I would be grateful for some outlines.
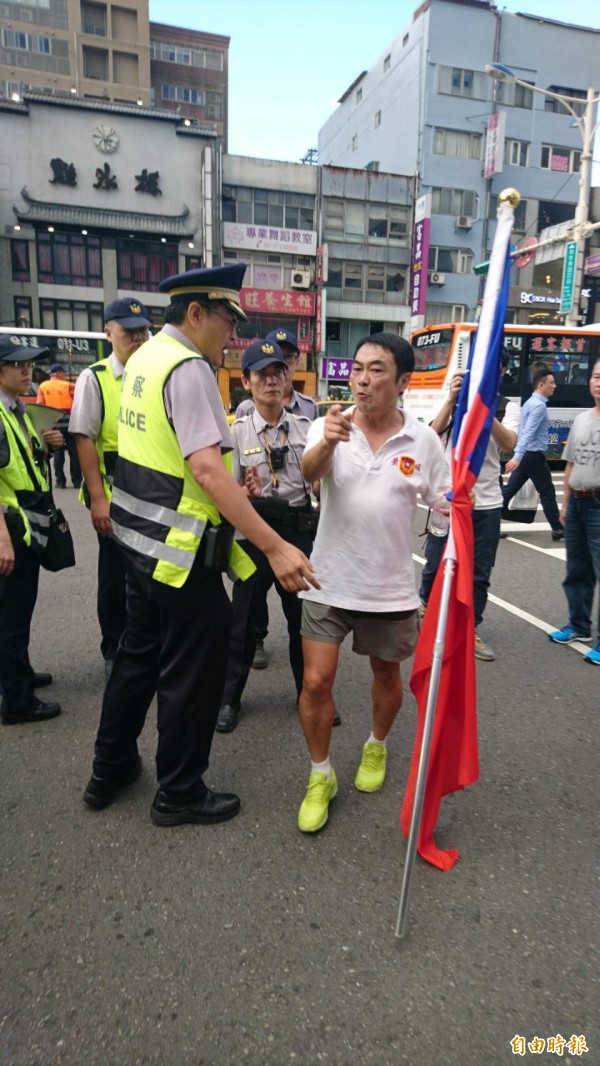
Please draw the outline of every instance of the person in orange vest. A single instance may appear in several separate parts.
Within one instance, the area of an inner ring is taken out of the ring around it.
[[[37,396],[37,403],[63,410],[66,416],[70,414],[73,402],[74,390],[74,384],[67,379],[67,373],[65,367],[61,364],[53,364],[50,368],[50,378],[40,384]],[[76,488],[80,488],[82,481],[82,475],[74,436],[67,431],[67,426],[59,425],[65,439],[65,446],[57,451],[54,456],[54,464],[56,487],[66,490],[67,484],[64,468],[65,456],[65,450],[69,454],[72,485]]]

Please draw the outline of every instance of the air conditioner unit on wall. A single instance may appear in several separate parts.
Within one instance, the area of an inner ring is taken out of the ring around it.
[[[431,271],[428,277],[429,283],[433,285],[444,285],[446,280],[445,273],[440,272],[436,271]]]
[[[458,215],[456,218],[456,227],[463,229],[471,229],[473,222],[472,216],[462,215]]]
[[[293,270],[291,277],[291,287],[297,289],[309,289],[311,278],[310,270],[306,270]]]

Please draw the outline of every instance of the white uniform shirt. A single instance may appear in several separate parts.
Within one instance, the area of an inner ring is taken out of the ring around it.
[[[412,555],[412,524],[419,494],[430,507],[439,502],[449,488],[448,469],[439,439],[435,432],[404,412],[404,425],[374,454],[361,430],[352,423],[349,441],[336,445],[331,472],[321,479],[321,515],[311,559],[321,585],[321,590],[312,588],[299,594],[304,598],[347,610],[385,612],[415,609],[419,606]],[[325,420],[321,417],[310,425],[306,446],[307,452],[323,438]]]
[[[77,379],[69,424],[69,432],[84,435],[94,440],[98,439],[102,426],[102,404],[99,384],[96,376],[90,368],[85,368]],[[110,353],[109,362],[115,379],[121,378],[124,368],[114,353]]]

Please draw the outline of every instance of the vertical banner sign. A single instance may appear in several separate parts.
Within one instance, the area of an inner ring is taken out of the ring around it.
[[[317,246],[316,252],[315,275],[315,286],[326,284],[328,280],[328,246],[327,243]]]
[[[489,179],[494,175],[502,172],[504,163],[504,153],[506,118],[506,112],[498,111],[490,116],[487,125],[484,170],[484,178]]]
[[[410,325],[411,331],[425,325],[426,292],[427,288],[426,283],[430,230],[431,206],[431,194],[427,193],[417,199],[415,206],[415,218],[413,232],[411,271],[411,314]]]
[[[570,241],[566,243],[561,292],[560,313],[569,314],[572,309],[578,245],[576,241]]]
[[[326,301],[327,289],[322,289],[317,293],[316,300],[315,342],[315,352],[318,353],[325,351],[326,307]]]

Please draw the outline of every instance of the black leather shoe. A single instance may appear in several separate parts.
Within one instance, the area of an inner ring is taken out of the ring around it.
[[[238,814],[240,807],[240,799],[236,794],[218,793],[208,789],[202,799],[185,802],[171,800],[166,792],[159,789],[156,795],[151,808],[151,818],[158,826],[169,827],[187,823],[200,824],[210,824],[227,820]]]
[[[553,530],[551,535],[552,537],[552,541],[560,541],[564,539],[564,530]]]
[[[333,722],[333,727],[341,725],[341,717],[338,711],[336,710]]]
[[[66,481],[56,481],[56,487],[62,489],[66,489],[67,485]]]
[[[49,686],[53,681],[53,677],[51,673],[45,672],[35,672],[33,682],[34,682],[33,687],[37,688]]]
[[[4,711],[2,714],[2,724],[7,725],[40,721],[50,719],[60,715],[61,711],[61,707],[59,703],[55,702],[44,702],[37,699],[32,702],[29,708],[8,712]]]
[[[102,809],[110,804],[123,789],[137,780],[142,772],[142,764],[139,755],[135,766],[129,773],[115,778],[101,778],[93,774],[83,794],[83,802],[96,809]]]
[[[241,706],[236,707],[231,705],[222,705],[219,711],[218,717],[216,725],[216,730],[221,733],[227,733],[232,731],[236,728],[241,710]]]

